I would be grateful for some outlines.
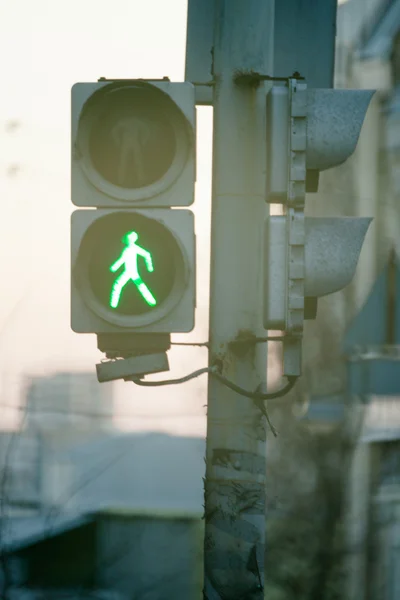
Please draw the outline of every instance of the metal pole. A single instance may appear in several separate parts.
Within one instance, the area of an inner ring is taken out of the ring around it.
[[[261,385],[265,390],[267,362],[266,344],[229,344],[242,335],[266,336],[262,326],[263,236],[267,207],[265,199],[266,183],[265,131],[266,83],[255,87],[234,83],[237,72],[253,71],[267,75],[272,74],[273,54],[274,0],[216,0],[213,55],[214,95],[213,188],[212,211],[210,313],[210,366],[218,362],[223,367],[223,375],[241,387],[254,391]],[[266,465],[266,420],[252,401],[230,390],[210,376],[208,393],[207,441],[205,495],[205,569],[204,600],[264,599],[265,503]]]

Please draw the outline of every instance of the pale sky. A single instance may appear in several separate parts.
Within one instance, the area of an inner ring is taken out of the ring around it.
[[[96,350],[95,335],[76,335],[69,328],[69,214],[74,208],[70,201],[70,88],[77,81],[96,81],[100,76],[156,78],[167,76],[176,81],[183,81],[186,26],[186,0],[160,0],[99,2],[95,0],[34,0],[0,1],[0,46],[3,80],[7,82],[0,97],[0,193],[2,204],[0,269],[3,291],[0,307],[0,345],[3,404],[16,401],[20,372],[49,373],[61,369],[93,370],[102,355]],[[117,384],[117,409],[124,413],[164,415],[171,413],[172,419],[144,419],[147,427],[200,433],[205,431],[204,411],[206,382],[206,377],[183,386],[154,391],[140,389],[128,383]],[[205,340],[207,332],[207,246],[209,235],[211,120],[210,110],[199,111],[199,142],[203,149],[199,161],[199,183],[196,197],[201,203],[201,214],[196,219],[197,235],[203,251],[199,257],[199,296],[198,327],[185,340]],[[206,365],[206,352],[197,348],[170,352],[171,376],[184,374]],[[122,421],[120,426],[134,428],[142,426],[139,421]],[[180,420],[177,415],[198,414],[201,418]],[[12,411],[3,411],[3,424]],[[6,126],[13,121],[19,122],[20,126]]]
[[[96,81],[100,76],[120,78],[158,78],[169,76],[172,81],[183,81],[186,32],[187,0],[115,0],[108,2],[93,0],[12,0],[0,0],[0,53],[2,57],[2,93],[0,97],[0,194],[2,205],[0,228],[0,273],[3,289],[0,311],[0,371],[3,405],[18,401],[18,383],[21,373],[49,373],[59,370],[93,370],[102,356],[97,350],[95,335],[77,335],[70,330],[69,301],[69,215],[74,208],[70,200],[70,88],[77,81]],[[124,382],[117,384],[117,412],[147,415],[144,420],[120,421],[120,427],[138,428],[146,427],[201,435],[205,433],[206,376],[184,385],[154,390],[141,389]],[[195,330],[190,334],[175,336],[176,341],[203,341],[207,340],[208,312],[210,182],[211,168],[211,108],[198,109],[198,177],[195,206],[197,242],[198,306]],[[183,375],[206,365],[207,355],[204,349],[184,348],[170,351],[171,377]],[[3,423],[12,418],[15,411],[3,411]],[[171,419],[158,417],[171,413]]]

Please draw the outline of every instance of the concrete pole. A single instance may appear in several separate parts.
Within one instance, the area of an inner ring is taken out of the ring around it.
[[[214,92],[213,188],[212,211],[210,315],[210,366],[218,362],[223,368],[222,374],[241,387],[254,392],[260,384],[265,391],[267,360],[266,344],[230,345],[232,341],[243,335],[266,336],[262,327],[263,237],[267,206],[265,201],[266,175],[265,141],[266,133],[266,83],[256,88],[234,82],[236,71],[252,71],[268,75],[272,73],[273,57],[274,0],[216,0],[213,58]],[[251,400],[235,393],[210,376],[208,391],[207,441],[205,495],[205,600],[263,599],[264,582],[266,454],[266,419]]]

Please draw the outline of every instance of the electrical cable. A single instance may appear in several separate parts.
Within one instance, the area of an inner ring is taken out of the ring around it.
[[[252,338],[248,338],[238,339],[231,342],[232,345],[245,344],[255,344],[271,342],[281,342],[285,340],[285,336],[281,335],[277,335],[273,336],[259,337]],[[171,345],[178,346],[209,347],[209,342],[171,342]]]
[[[254,392],[250,392],[238,386],[218,373],[212,373],[219,381],[237,393],[250,399],[255,400],[264,401],[276,398],[281,397],[289,393],[294,386],[297,380],[297,376],[287,376],[288,383],[280,389],[275,392],[267,393]]]
[[[209,346],[209,342],[171,342],[171,347],[172,345],[179,346],[186,346],[203,347],[207,347]]]
[[[213,376],[217,379],[224,385],[242,396],[255,400],[260,400],[264,401],[280,397],[286,395],[294,386],[297,380],[297,377],[288,376],[288,384],[275,392],[267,393],[251,392],[235,384],[220,374],[215,366],[214,367],[200,369],[182,378],[156,381],[143,381],[139,379],[132,379],[133,383],[140,386],[147,387],[154,387],[184,383],[201,375],[207,373]]]
[[[265,406],[264,401],[284,396],[293,388],[297,380],[297,376],[287,376],[288,383],[280,389],[275,392],[268,393],[250,392],[238,386],[220,374],[218,367],[213,367],[200,369],[182,378],[158,381],[142,381],[138,379],[132,379],[133,383],[140,386],[149,387],[153,387],[178,384],[186,382],[199,376],[202,374],[207,373],[218,379],[221,383],[235,392],[245,397],[252,399],[256,405],[265,417],[274,436],[277,437],[277,431],[271,422]]]
[[[215,367],[207,368],[209,367],[198,370],[186,376],[180,378],[156,381],[143,381],[139,379],[132,378],[131,380],[137,385],[145,387],[156,387],[168,385],[172,385],[184,383],[192,379],[196,378],[205,373],[214,373]]]

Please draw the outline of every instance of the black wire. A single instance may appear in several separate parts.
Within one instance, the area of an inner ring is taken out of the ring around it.
[[[171,342],[171,347],[172,345],[181,346],[192,346],[207,347],[209,346],[209,342]]]
[[[297,376],[287,376],[288,384],[284,386],[280,389],[275,392],[267,393],[254,392],[250,392],[238,386],[218,373],[214,373],[211,374],[218,379],[222,383],[237,393],[248,398],[255,400],[260,400],[264,401],[280,397],[286,395],[294,386],[297,380]]]
[[[157,381],[142,381],[139,379],[131,379],[136,385],[147,387],[153,387],[177,384],[184,383],[205,373],[212,375],[224,385],[242,396],[252,399],[261,412],[265,417],[274,436],[277,437],[277,431],[271,422],[265,406],[264,401],[280,397],[288,393],[294,386],[297,380],[297,376],[287,376],[288,384],[275,392],[268,393],[250,392],[238,386],[226,378],[216,371],[216,367],[211,367],[198,370],[184,377],[176,379]]]
[[[174,379],[165,380],[157,381],[144,381],[137,379],[132,378],[133,383],[140,386],[147,387],[154,387],[184,383],[201,375],[205,373],[214,373],[213,368],[207,368],[203,368],[196,371],[186,376],[180,378]]]
[[[255,400],[268,400],[280,397],[286,395],[295,385],[297,377],[288,376],[288,384],[276,392],[267,393],[253,392],[248,391],[235,384],[217,372],[215,367],[200,369],[186,376],[181,378],[157,381],[143,381],[139,379],[131,379],[137,385],[145,387],[156,387],[168,385],[173,385],[183,383],[195,378],[203,374],[207,373],[213,376],[226,386],[242,396]]]
[[[258,343],[272,341],[278,342],[279,341],[284,341],[286,337],[287,336],[282,335],[279,335],[275,336],[268,336],[264,338],[256,338],[255,342],[256,341]]]
[[[252,344],[265,343],[271,341],[276,342],[283,341],[286,336],[280,335],[275,336],[270,336],[250,338],[238,339],[231,342],[232,345],[239,344]],[[188,346],[209,347],[209,342],[171,342],[171,347],[172,345],[179,346]]]

